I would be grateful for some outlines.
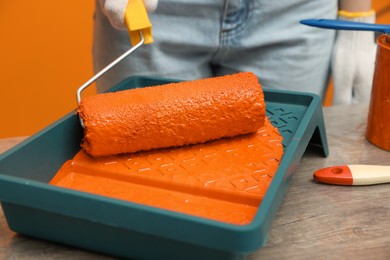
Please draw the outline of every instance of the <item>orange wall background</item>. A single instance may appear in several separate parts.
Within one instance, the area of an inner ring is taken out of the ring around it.
[[[30,135],[41,129],[76,108],[76,89],[89,79],[93,75],[92,66],[92,32],[94,5],[94,1],[68,0],[64,1],[38,0],[31,1],[26,0],[22,1],[0,1],[0,8],[0,99],[0,138],[6,137]],[[94,93],[94,86],[86,90],[86,95]]]
[[[72,110],[76,107],[75,90],[93,75],[92,66],[92,29],[93,23],[94,1],[74,0],[59,1],[47,0],[37,0],[31,1],[25,0],[23,1],[0,1],[0,8],[0,101],[0,138],[7,137],[31,135]],[[378,12],[377,23],[390,23],[389,0],[373,0],[374,7]],[[92,85],[83,95],[89,95],[95,93]]]
[[[373,7],[377,12],[377,23],[386,24],[390,24],[390,1],[388,0],[372,0],[372,3]]]

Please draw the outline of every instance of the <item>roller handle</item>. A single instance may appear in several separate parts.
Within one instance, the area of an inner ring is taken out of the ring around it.
[[[140,33],[142,33],[144,40],[144,44],[149,44],[153,42],[152,31],[152,25],[149,19],[143,0],[130,0],[127,5],[124,17],[125,21],[130,37],[132,45],[136,45],[141,41],[140,37]]]
[[[306,20],[301,20],[300,23],[306,25],[314,27],[324,28],[327,29],[350,30],[369,31],[373,31],[380,32],[388,34],[390,33],[390,25],[386,24],[377,24],[357,22],[333,19],[304,19]]]
[[[76,96],[78,106],[81,100],[81,95],[84,90],[113,67],[124,59],[136,50],[143,44],[149,44],[153,42],[152,33],[152,26],[149,20],[146,9],[144,5],[143,0],[132,0],[128,2],[125,13],[125,22],[131,39],[132,47],[96,74],[90,79],[77,89]],[[82,119],[80,117],[80,124],[84,129],[84,124]]]

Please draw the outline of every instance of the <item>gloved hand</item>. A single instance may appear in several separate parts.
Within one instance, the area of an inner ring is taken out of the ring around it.
[[[128,2],[128,0],[99,0],[102,9],[104,14],[108,17],[109,20],[111,25],[115,28],[119,30],[122,29],[126,29],[126,25],[124,20],[124,16],[125,12]],[[143,0],[145,7],[147,12],[152,12],[156,9],[158,4],[158,0]]]
[[[354,31],[338,30],[332,58],[332,71],[334,86],[334,93],[333,104],[345,104],[368,103],[370,99],[373,76],[375,66],[376,50],[375,36],[374,32],[358,31]],[[366,16],[353,18],[344,16],[340,14],[339,19],[351,21],[371,23],[375,23],[375,12],[373,11]]]

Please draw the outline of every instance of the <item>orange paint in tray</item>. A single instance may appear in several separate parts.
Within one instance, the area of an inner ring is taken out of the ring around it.
[[[242,225],[250,223],[254,217],[272,179],[278,167],[283,153],[282,138],[278,131],[265,116],[265,105],[261,91],[262,109],[258,115],[263,123],[257,130],[251,133],[243,134],[239,133],[232,137],[213,138],[209,141],[204,139],[201,143],[179,146],[175,145],[159,149],[97,157],[91,156],[83,149],[77,153],[73,159],[66,162],[50,182],[54,185],[108,197],[214,220],[233,224]],[[221,103],[224,98],[220,96],[214,99]],[[248,98],[239,102],[248,103]],[[236,107],[247,107],[241,104]],[[198,129],[192,129],[195,134]],[[253,117],[247,120],[254,121]]]

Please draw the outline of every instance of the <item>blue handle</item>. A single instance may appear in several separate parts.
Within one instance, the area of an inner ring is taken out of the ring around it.
[[[386,24],[376,24],[356,22],[346,21],[342,20],[326,19],[308,19],[304,20],[301,20],[300,23],[310,26],[329,29],[352,30],[369,31],[373,31],[385,33],[387,34],[390,33],[390,25]]]

